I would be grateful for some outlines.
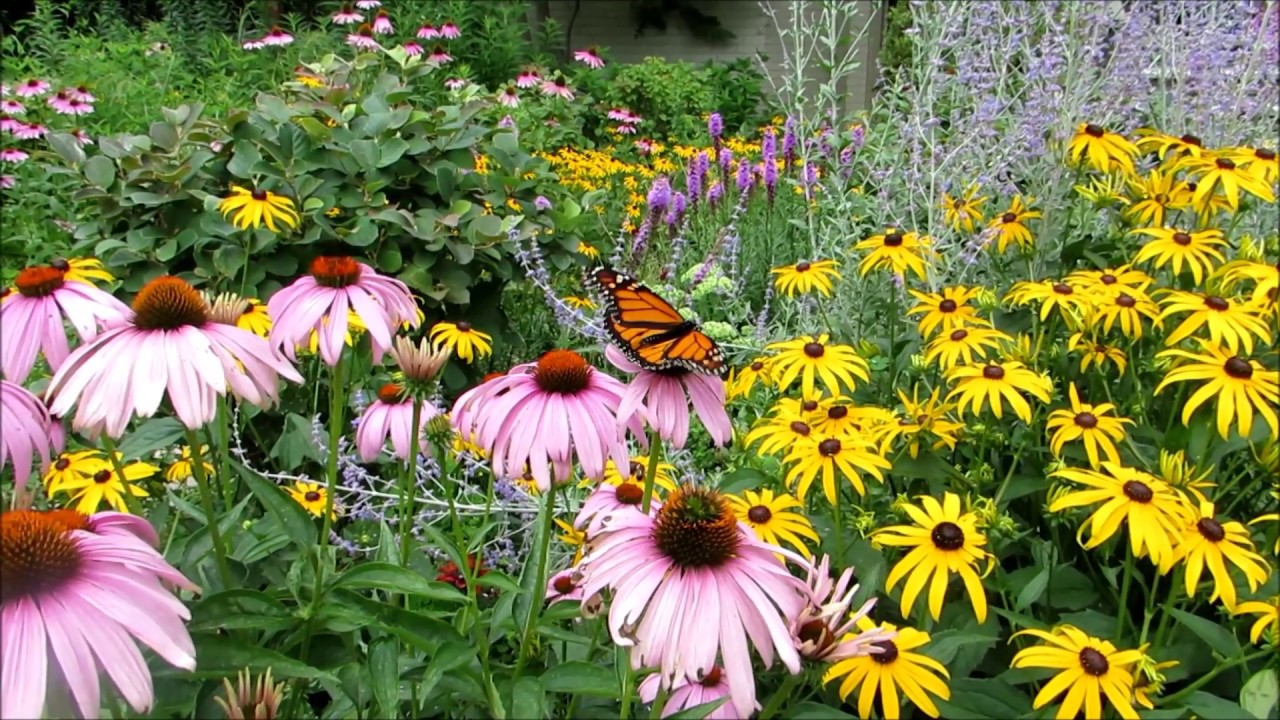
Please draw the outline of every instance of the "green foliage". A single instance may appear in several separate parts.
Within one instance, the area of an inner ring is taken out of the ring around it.
[[[655,137],[692,138],[704,129],[703,115],[714,110],[716,97],[707,81],[706,73],[688,62],[672,62],[650,56],[641,63],[622,67],[614,75],[601,98],[608,104],[629,108],[643,117]]]
[[[910,3],[900,0],[891,4],[886,15],[883,39],[879,55],[879,65],[882,76],[887,80],[912,59],[912,39],[904,32],[912,26]]]

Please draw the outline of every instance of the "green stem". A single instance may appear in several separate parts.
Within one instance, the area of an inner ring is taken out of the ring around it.
[[[402,485],[399,512],[399,529],[401,533],[400,560],[402,566],[407,567],[412,536],[410,516],[414,502],[415,474],[418,453],[422,406],[421,398],[414,397],[413,402],[409,451],[404,463],[402,477]],[[409,597],[406,593],[405,599],[407,604]]]
[[[322,547],[328,544],[333,520],[333,508],[338,476],[338,447],[344,427],[345,407],[345,385],[346,353],[341,353],[336,364],[331,368],[328,451],[326,459],[326,471],[327,489],[322,524],[322,532],[318,540],[318,546]]]
[[[1214,668],[1203,675],[1194,682],[1175,693],[1167,697],[1157,700],[1156,704],[1162,707],[1175,705],[1178,701],[1196,691],[1211,681],[1223,672],[1241,664],[1246,664],[1254,660],[1274,654],[1274,649],[1263,649],[1249,655],[1239,656],[1229,661],[1217,664]]]
[[[1118,642],[1128,616],[1127,600],[1131,585],[1134,570],[1133,565],[1134,558],[1131,544],[1126,543],[1126,556],[1123,571],[1123,576],[1115,626],[1112,638]]]
[[[774,693],[769,702],[765,705],[760,714],[760,720],[770,720],[774,715],[792,695],[796,686],[803,677],[801,674],[788,674],[785,678],[780,688]]]
[[[619,720],[627,720],[630,718],[632,701],[634,672],[631,667],[630,661],[628,659],[626,666],[623,682],[622,695],[620,702]]]
[[[121,494],[127,508],[131,514],[141,517],[144,513],[140,502],[133,494],[129,482],[126,478],[123,462],[114,441],[104,432],[101,436],[102,443],[113,469],[120,481],[123,489]]]
[[[1021,445],[1011,461],[1010,466],[994,497],[993,504],[998,510],[999,503],[1011,480],[1020,459]]]
[[[660,438],[655,430],[650,429],[648,433],[648,439],[650,450],[646,472],[642,505],[642,512],[647,515],[650,511],[658,467],[662,460],[662,447]]]
[[[230,414],[228,400],[221,396],[218,400],[217,420],[218,442],[218,479],[222,490],[224,502],[228,511],[235,505],[235,489],[230,471]]]
[[[838,560],[843,558],[843,525],[841,507],[841,485],[837,477],[835,488],[835,496],[832,508],[833,510],[833,535],[835,547],[833,555]]]
[[[599,644],[599,638],[604,622],[604,618],[596,618],[592,621],[593,625],[588,649],[584,657],[584,661],[590,663]],[[567,718],[573,718],[578,717],[577,712],[577,707],[582,695],[576,692],[572,697],[565,716]]]
[[[195,431],[187,429],[186,438],[191,450],[192,468],[200,494],[202,508],[206,518],[206,525],[209,532],[217,567],[224,589],[231,589],[233,585],[226,557],[226,550],[214,508],[213,496],[204,467],[204,460],[199,437]]]
[[[513,674],[513,680],[519,677],[526,662],[530,656],[533,638],[544,599],[547,576],[548,555],[554,514],[554,501],[557,488],[553,481],[552,486],[544,493],[543,502],[539,509],[539,522],[541,531],[538,537],[535,580],[531,588],[530,606],[523,630],[519,656]]]

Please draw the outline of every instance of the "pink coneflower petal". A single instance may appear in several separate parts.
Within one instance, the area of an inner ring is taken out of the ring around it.
[[[442,38],[449,39],[455,39],[460,37],[461,33],[459,28],[454,22],[446,22],[440,27],[439,31]]]
[[[363,462],[373,462],[378,456],[389,439],[392,446],[392,457],[401,460],[409,459],[410,452],[414,401],[405,395],[402,387],[389,383],[379,390],[377,399],[369,405],[359,419],[356,432],[356,446]],[[418,451],[425,454],[428,450],[427,429],[430,420],[440,414],[439,409],[429,402],[424,402],[420,409]]]
[[[517,89],[513,86],[509,86],[498,94],[498,103],[506,107],[516,107],[520,105],[520,100]]]
[[[558,77],[553,80],[544,80],[539,87],[545,96],[552,96],[559,97],[567,101],[572,101],[575,97],[573,92],[563,77]]]
[[[390,34],[394,32],[394,27],[389,17],[385,11],[379,11],[375,16],[372,25],[372,29],[375,34]]]
[[[71,134],[81,146],[86,146],[91,145],[95,142],[82,129],[74,129]]]
[[[634,134],[638,131],[633,126],[625,124],[621,124],[612,128],[613,132],[623,135],[629,135]]]
[[[368,24],[362,24],[355,33],[348,34],[346,40],[348,45],[361,49],[376,49],[380,47],[377,41],[373,36],[373,32],[371,28]]]
[[[64,91],[68,97],[87,103],[92,103],[96,102],[96,98],[88,90],[84,85],[66,88]]]
[[[19,164],[23,162],[29,158],[29,154],[18,148],[5,148],[0,150],[0,162]]]
[[[363,10],[371,10],[380,7],[382,4],[380,0],[357,0],[356,7]]]
[[[644,370],[611,345],[606,348],[606,359],[622,371],[636,375],[628,385],[619,413],[626,416],[634,412],[642,413],[649,425],[658,432],[659,436],[677,448],[683,448],[688,439],[690,404],[716,444],[722,447],[732,439],[732,423],[725,409],[726,393],[723,380],[715,376],[693,371],[670,371],[661,373]]]
[[[15,94],[20,97],[33,97],[42,95],[47,92],[51,87],[50,83],[43,80],[35,79],[29,79],[18,85],[15,90]]]
[[[256,38],[257,39],[252,39],[242,42],[242,49],[253,51],[265,48],[267,44],[264,39]]]
[[[331,21],[337,25],[346,25],[360,23],[364,21],[364,17],[361,13],[356,12],[348,5],[344,5],[340,10],[334,13],[331,17]]]
[[[15,100],[6,99],[4,100],[0,100],[0,112],[1,112],[11,115],[23,115],[26,111],[25,105]]]
[[[43,138],[47,135],[48,130],[45,126],[38,124],[21,124],[12,131],[17,138],[26,140]]]
[[[420,39],[436,39],[441,37],[439,30],[429,24],[424,24],[417,30],[416,37]]]
[[[660,716],[666,718],[687,709],[725,699],[721,705],[704,716],[708,720],[738,720],[739,716],[729,700],[731,693],[722,668],[716,667],[700,681],[692,682],[684,678],[675,682],[661,710]],[[639,684],[637,695],[646,704],[655,702],[661,685],[661,678],[659,674],[652,674]],[[756,709],[761,709],[757,702]]]
[[[595,48],[575,51],[573,55],[574,60],[581,62],[593,69],[598,69],[604,67],[605,63],[602,57],[600,56]]]
[[[294,42],[294,37],[290,34],[278,27],[274,27],[261,39],[265,45],[278,47],[282,46],[286,46]]]
[[[406,41],[401,47],[407,56],[414,57],[421,56],[425,51],[423,47],[418,43],[413,41]]]
[[[0,189],[12,189],[16,184],[16,177],[9,175],[0,175]]]
[[[517,76],[515,83],[517,88],[526,89],[539,86],[542,80],[538,72],[533,69],[526,69]]]
[[[436,45],[426,60],[440,64],[445,64],[451,62],[453,58],[445,50],[442,46]]]
[[[22,496],[32,471],[33,461],[39,458],[38,467],[40,473],[46,472],[50,463],[52,439],[49,432],[51,421],[47,410],[37,397],[18,384],[7,380],[0,380],[0,440],[0,472],[8,465],[13,466],[15,495]]]
[[[456,91],[464,88],[467,84],[467,80],[460,78],[450,78],[444,82],[446,88],[452,91]]]

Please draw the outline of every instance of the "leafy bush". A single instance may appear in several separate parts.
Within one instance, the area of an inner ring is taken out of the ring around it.
[[[654,135],[660,137],[693,137],[705,127],[701,115],[713,111],[716,98],[703,72],[691,63],[667,61],[657,57],[647,57],[640,63],[621,67],[615,73],[602,94],[602,99],[608,104],[629,108],[646,119]]]

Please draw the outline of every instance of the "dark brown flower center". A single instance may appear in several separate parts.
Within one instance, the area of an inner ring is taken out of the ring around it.
[[[1233,356],[1224,362],[1224,370],[1226,374],[1233,378],[1243,380],[1247,380],[1251,378],[1253,373],[1253,368],[1250,362],[1238,356]]]
[[[643,487],[637,483],[631,482],[623,482],[617,488],[615,495],[619,503],[630,505],[639,505],[643,500]]]
[[[953,331],[949,337],[951,341],[956,342],[964,340],[969,334],[966,329],[961,328]]]
[[[1116,304],[1123,308],[1132,308],[1136,306],[1136,300],[1131,296],[1126,293],[1119,293],[1116,299]]]
[[[870,658],[876,662],[882,664],[888,664],[892,663],[898,658],[899,652],[895,643],[891,640],[886,640],[880,642],[874,643],[874,647],[880,648],[880,652],[870,654]]]
[[[884,245],[888,247],[897,247],[902,245],[904,241],[904,235],[900,232],[896,231],[886,235],[884,241]]]
[[[572,592],[576,588],[576,584],[573,582],[570,572],[557,577],[553,582],[553,586],[556,592],[562,595]]]
[[[792,432],[801,436],[807,436],[810,434],[811,430],[810,426],[806,423],[801,421],[793,421],[789,426]]]
[[[939,311],[945,313],[951,313],[957,310],[958,306],[955,300],[948,298],[939,302],[938,307]]]
[[[748,511],[747,516],[750,522],[757,525],[768,523],[772,517],[772,513],[768,507],[761,505],[752,506]]]
[[[965,538],[963,530],[955,523],[948,521],[944,521],[935,526],[931,533],[931,540],[938,549],[949,551],[960,549],[964,544]]]
[[[819,453],[824,457],[830,457],[839,454],[843,448],[840,440],[835,438],[830,438],[819,442],[818,447]]]
[[[713,666],[700,681],[700,684],[706,687],[714,687],[721,682],[722,674],[722,670],[717,666]]]
[[[1110,285],[1118,283],[1118,279],[1115,275],[1108,273],[1104,273],[1099,278],[1101,283],[1106,285]]]
[[[1012,223],[1017,221],[1018,217],[1015,213],[1007,212],[1002,215],[1001,219],[1003,223],[1007,224]]]
[[[816,342],[805,343],[803,347],[804,354],[810,358],[817,359],[823,357],[825,351],[825,347],[823,344]]]
[[[1154,197],[1154,201],[1160,205],[1164,205],[1168,203],[1169,199],[1168,195],[1161,193],[1157,193]]]
[[[256,189],[252,191],[251,196],[255,201],[261,202],[265,202],[268,197],[267,191],[260,189]]]
[[[1226,533],[1221,523],[1214,518],[1206,517],[1198,520],[1196,526],[1200,534],[1206,539],[1214,543],[1221,542],[1225,537]]]
[[[93,481],[98,484],[105,484],[111,481],[113,477],[112,471],[107,469],[103,469],[96,472],[92,477]]]
[[[1228,301],[1220,297],[1214,296],[1210,296],[1205,298],[1204,302],[1205,306],[1212,310],[1220,312],[1226,311],[1231,307]]]
[[[0,513],[0,603],[7,605],[13,599],[33,596],[56,589],[77,574],[80,567],[80,554],[75,540],[69,532],[74,529],[88,529],[84,517],[70,511],[42,512],[31,510],[13,510]],[[71,515],[79,516],[81,524],[77,527],[70,523]]]
[[[139,291],[133,302],[134,326],[144,330],[171,330],[186,326],[200,327],[209,322],[209,308],[202,296],[186,281],[173,276],[161,276],[151,281]]]
[[[591,368],[581,356],[571,350],[553,350],[544,354],[538,361],[534,373],[537,384],[543,392],[570,395],[583,390],[589,386]]]
[[[65,284],[65,271],[49,266],[38,266],[23,269],[18,275],[14,283],[19,293],[25,297],[37,298],[49,296]]]
[[[1216,158],[1215,163],[1217,168],[1223,170],[1233,170],[1236,168],[1236,164],[1231,160],[1227,158]]]
[[[1098,419],[1093,413],[1087,412],[1081,412],[1075,415],[1074,421],[1077,426],[1086,429],[1094,429],[1098,424]]]
[[[50,267],[65,273],[71,270],[71,266],[68,260],[64,258],[56,258],[50,263]]]
[[[1149,502],[1154,498],[1154,493],[1150,486],[1143,482],[1136,480],[1130,480],[1125,482],[1122,488],[1122,492],[1126,497],[1135,502],[1144,504]]]
[[[319,256],[312,261],[310,267],[310,273],[319,285],[332,288],[343,288],[357,283],[361,279],[362,269],[359,263],[349,256]]]
[[[750,370],[757,373],[763,370],[764,366],[764,363],[760,361],[753,361],[750,366]]]
[[[802,400],[801,407],[802,411],[807,412],[811,412],[817,409],[819,403],[815,400]]]
[[[670,494],[655,518],[654,539],[660,551],[682,568],[718,567],[735,555],[740,539],[736,516],[721,495],[715,491],[686,485]]]
[[[811,264],[808,262],[800,262],[795,267],[795,271],[802,273],[809,271],[811,268]]]
[[[1189,145],[1202,146],[1202,140],[1196,136],[1191,134],[1184,134],[1180,139],[1182,143]]]
[[[63,471],[67,469],[71,464],[70,460],[63,458],[59,458],[54,464],[55,469],[59,471]]]
[[[304,495],[304,500],[310,503],[318,502],[322,497],[320,492],[313,490],[311,491],[307,491]]]
[[[848,416],[849,412],[848,406],[844,405],[835,405],[828,409],[827,414],[829,419],[834,420],[842,419]]]
[[[817,648],[821,649],[829,645],[834,639],[830,628],[826,622],[820,619],[815,619],[803,624],[800,628],[797,634],[798,638],[801,642],[809,643]]]
[[[1093,124],[1087,124],[1085,128],[1084,132],[1094,138],[1100,138],[1104,136],[1105,130],[1100,126]]]
[[[404,397],[404,389],[401,385],[394,383],[388,383],[381,386],[378,391],[377,395],[380,401],[387,404],[399,404]]]
[[[983,370],[983,378],[990,380],[1002,380],[1005,376],[1005,372],[1004,368],[998,365],[986,365]]]
[[[1255,157],[1262,160],[1269,161],[1275,160],[1277,157],[1277,151],[1266,148],[1260,148],[1255,151]]]
[[[1071,295],[1074,291],[1072,287],[1063,283],[1055,283],[1052,288],[1054,293],[1064,295]]]
[[[1189,246],[1192,241],[1191,235],[1185,232],[1180,231],[1173,233],[1172,238],[1173,242],[1182,246]]]
[[[472,325],[468,322],[464,321],[460,321],[455,324],[456,331],[463,333],[469,333],[472,329]]]
[[[1079,661],[1082,668],[1090,675],[1099,676],[1105,675],[1109,669],[1109,663],[1103,654],[1094,648],[1086,647],[1079,652]]]

